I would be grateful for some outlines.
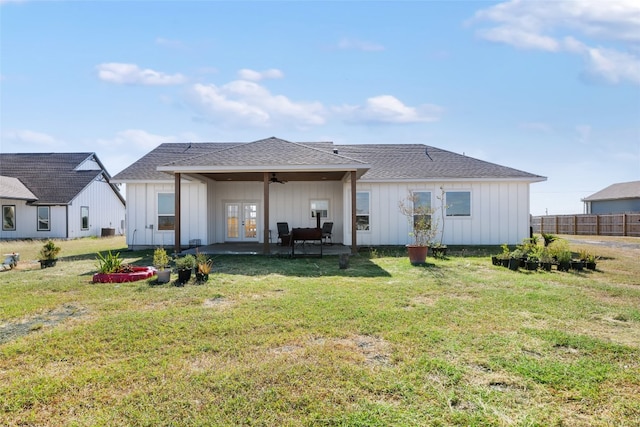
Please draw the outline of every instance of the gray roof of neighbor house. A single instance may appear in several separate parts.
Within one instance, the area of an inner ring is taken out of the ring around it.
[[[32,201],[38,199],[19,179],[11,177],[4,176],[0,176],[0,198],[27,200]]]
[[[111,178],[95,154],[96,153],[0,153],[0,175],[16,178],[36,196],[37,200],[31,204],[48,205],[67,205],[85,188],[93,181],[97,179],[103,179],[108,182]],[[78,167],[88,160],[94,161],[100,166],[100,170],[93,169],[87,170]],[[124,204],[124,199],[114,184],[110,184],[119,198]]]
[[[640,198],[640,181],[630,181],[632,182],[617,183],[609,186],[581,200],[584,201],[601,201],[606,200],[629,199]]]
[[[336,145],[331,142],[291,142],[273,137],[249,143],[168,143],[161,145],[115,176],[115,181],[165,180],[173,178],[169,172],[173,169],[221,168],[234,166],[247,167],[253,166],[268,169],[272,167],[297,167],[301,170],[310,165],[318,165],[356,167],[364,170],[361,180],[379,181],[434,179],[522,179],[530,181],[543,181],[545,177],[480,160],[422,144],[370,144]],[[159,166],[167,172],[158,171]]]

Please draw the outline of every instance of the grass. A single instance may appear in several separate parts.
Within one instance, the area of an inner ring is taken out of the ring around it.
[[[400,426],[432,425],[513,426],[584,426],[637,425],[640,419],[640,250],[637,246],[624,249],[595,245],[586,238],[572,241],[571,249],[589,248],[602,256],[596,272],[514,272],[492,265],[489,256],[500,248],[451,248],[455,254],[444,260],[430,258],[427,267],[412,267],[399,249],[381,248],[350,258],[350,269],[339,270],[337,257],[302,259],[232,256],[217,256],[209,282],[203,285],[157,286],[151,281],[117,284],[91,284],[96,251],[118,250],[128,263],[150,265],[153,251],[126,252],[122,238],[62,241],[61,259],[53,269],[26,268],[0,273],[0,425],[77,426],[237,425]],[[35,258],[42,242],[0,242],[0,254],[19,250],[22,262]]]

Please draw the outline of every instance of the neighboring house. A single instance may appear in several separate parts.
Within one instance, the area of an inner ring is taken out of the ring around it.
[[[188,246],[190,241],[198,239],[202,245],[227,242],[262,242],[268,254],[270,237],[275,243],[278,222],[288,222],[290,227],[316,227],[316,211],[323,221],[333,221],[333,242],[349,245],[355,250],[357,245],[404,245],[410,241],[411,226],[399,210],[398,203],[411,192],[418,192],[421,201],[436,208],[440,205],[441,187],[444,191],[445,219],[443,224],[439,209],[434,213],[444,231],[444,242],[450,244],[485,244],[516,243],[529,236],[530,224],[529,185],[534,182],[545,181],[545,177],[490,163],[433,147],[417,144],[336,145],[330,142],[294,143],[274,137],[249,143],[164,143],[115,176],[114,181],[127,184],[127,242],[129,246]]]
[[[585,206],[585,213],[590,214],[604,214],[631,213],[640,212],[640,181],[626,182],[613,184],[583,199]]]
[[[0,239],[35,239],[58,238],[67,239],[91,236],[100,236],[103,229],[113,229],[114,233],[120,234],[124,233],[125,201],[117,186],[110,182],[111,178],[95,153],[0,153],[0,203],[2,211],[2,227],[0,231]]]

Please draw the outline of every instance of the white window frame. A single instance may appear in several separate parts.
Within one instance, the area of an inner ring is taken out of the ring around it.
[[[419,193],[426,193],[429,195],[428,198],[428,204],[427,209],[431,209],[433,204],[432,202],[432,198],[433,196],[432,191],[428,190],[414,190],[410,193],[412,193],[413,198],[411,199],[416,200],[415,195]],[[413,226],[415,229],[415,224],[417,223],[420,215],[413,214]],[[432,215],[425,215],[428,217],[427,220],[429,224],[431,224],[432,219]],[[415,213],[415,208],[419,207],[421,206],[415,206],[414,204],[413,208]],[[429,226],[430,229],[430,225]]]
[[[316,219],[316,211],[321,210],[321,218],[327,219],[331,217],[330,214],[330,199],[310,199],[309,204],[310,213],[310,217]],[[317,205],[321,205],[326,203],[326,209],[319,209]]]
[[[49,206],[37,206],[36,213],[37,231],[51,231],[51,210]],[[45,222],[46,222],[46,228],[41,228],[40,225],[41,221],[40,216],[40,210],[42,209],[46,210],[47,214]]]
[[[450,219],[463,218],[472,218],[472,194],[471,190],[445,190],[445,214],[446,218]],[[449,202],[449,193],[464,193],[468,194],[469,198],[469,209],[468,214],[456,215],[448,213],[451,206]]]
[[[164,192],[158,192],[156,196],[156,214],[157,212],[156,220],[157,222],[156,226],[156,230],[162,232],[171,232],[175,231],[175,192]],[[171,212],[161,212],[160,205],[160,201],[161,195],[169,195],[173,196],[173,202],[171,205]],[[173,218],[173,226],[170,228],[161,228],[161,218]]]
[[[89,230],[90,226],[89,225],[89,206],[81,206],[80,218],[81,222],[81,230]],[[87,219],[86,228],[84,222],[84,217],[83,213],[86,208],[86,217]]]
[[[356,230],[359,232],[371,232],[371,191],[356,191]],[[367,214],[358,214],[357,211],[358,202],[357,202],[359,194],[367,194],[367,200],[368,204],[367,209]],[[358,217],[364,217],[365,215],[368,219],[367,224],[367,229],[360,229],[358,225]]]
[[[16,231],[16,205],[2,205],[2,230],[5,231]],[[7,212],[11,212],[13,217],[12,219],[13,223],[13,227],[6,227],[6,223],[5,220]]]

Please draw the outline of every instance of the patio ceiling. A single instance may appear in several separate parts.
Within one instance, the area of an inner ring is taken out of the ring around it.
[[[293,181],[340,181],[349,173],[344,171],[323,171],[319,172],[303,171],[299,172],[269,172],[270,177],[274,173],[277,179],[284,182]],[[201,173],[198,175],[217,181],[258,181],[262,182],[264,178],[264,172],[225,172],[221,173]]]

